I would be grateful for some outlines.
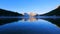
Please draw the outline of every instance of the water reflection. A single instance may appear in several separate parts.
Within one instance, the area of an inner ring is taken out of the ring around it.
[[[51,19],[42,19],[50,22],[53,24],[58,25],[56,26],[60,27],[60,18],[58,19],[53,19],[49,18]]]
[[[19,20],[22,20],[22,18],[18,19],[19,18],[0,18],[0,25],[2,25],[10,23],[15,22]]]
[[[60,19],[50,19],[52,18],[48,19],[44,19],[38,18],[39,19],[31,17],[29,18],[12,18],[0,19],[0,34],[60,34],[60,28],[58,27],[57,26],[60,26],[59,23],[60,25],[59,21],[60,23]],[[54,24],[58,25],[56,26]],[[52,25],[52,23],[53,23],[53,24]],[[4,26],[1,26],[2,25]]]
[[[37,18],[31,17],[29,18],[23,18],[23,21],[28,21],[32,22],[38,19],[35,19]]]
[[[30,21],[31,22],[36,21],[40,19],[41,19],[51,22],[53,24],[58,25],[56,26],[60,27],[60,18],[55,19],[49,18],[37,18],[32,17],[28,18],[12,18],[0,19],[0,25],[4,25],[5,24],[14,22],[22,20],[20,21]]]

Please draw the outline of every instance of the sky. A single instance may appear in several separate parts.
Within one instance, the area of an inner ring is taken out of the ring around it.
[[[21,13],[27,13],[32,12],[40,14],[43,14],[49,12],[54,9],[58,6],[60,5],[60,0],[0,0],[0,8],[3,9],[4,9],[16,12]]]

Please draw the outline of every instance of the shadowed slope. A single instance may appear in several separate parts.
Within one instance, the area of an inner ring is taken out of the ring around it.
[[[55,15],[56,16],[60,16],[60,6],[57,7],[57,8],[45,14],[40,15],[43,16],[50,16]]]
[[[23,16],[23,15],[16,12],[10,11],[8,10],[0,9],[0,16]]]

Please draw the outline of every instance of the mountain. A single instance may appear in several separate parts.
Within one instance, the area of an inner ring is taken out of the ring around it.
[[[43,16],[50,16],[55,15],[56,16],[60,16],[60,6],[57,7],[57,8],[45,14],[40,15]]]
[[[8,10],[0,9],[0,16],[23,16],[23,15],[16,12],[10,11]]]

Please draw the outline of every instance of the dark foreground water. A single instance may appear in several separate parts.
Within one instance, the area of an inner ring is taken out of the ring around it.
[[[60,19],[48,19],[50,18],[46,19],[38,19],[32,18],[28,19],[16,18],[9,18],[5,19],[0,19],[0,34],[60,34]]]

